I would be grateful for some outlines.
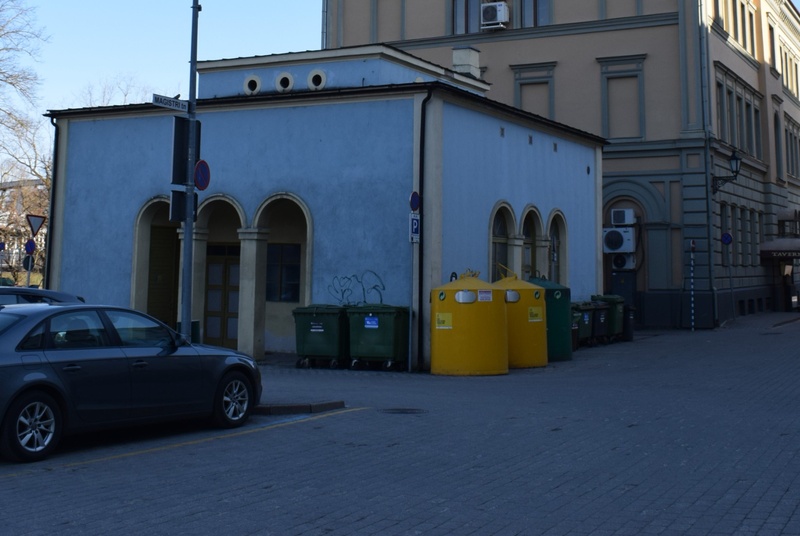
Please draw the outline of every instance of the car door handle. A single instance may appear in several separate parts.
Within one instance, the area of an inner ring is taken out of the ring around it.
[[[149,365],[148,361],[140,360],[135,362],[132,365],[133,368],[143,368],[148,366]]]
[[[81,370],[81,366],[73,364],[71,365],[64,366],[62,370],[66,372],[74,372],[79,371]]]

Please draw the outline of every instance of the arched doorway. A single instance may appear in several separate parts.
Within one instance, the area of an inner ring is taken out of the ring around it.
[[[294,319],[292,313],[294,309],[307,303],[311,294],[310,262],[311,256],[310,217],[307,209],[300,200],[289,194],[282,194],[268,199],[257,216],[256,227],[267,231],[265,271],[265,293],[261,298],[264,309],[264,338],[265,350],[269,352],[295,352],[296,338]]]
[[[235,207],[225,199],[215,199],[203,206],[201,210],[202,218],[198,218],[198,234],[205,239],[205,270],[203,304],[203,341],[209,344],[232,348],[238,348],[240,265],[241,248],[238,231],[241,226],[241,218]],[[195,267],[202,258],[197,250],[203,247],[203,242],[195,237]]]
[[[169,220],[169,200],[165,197],[159,197],[152,200],[142,208],[137,219],[134,247],[134,265],[131,296],[131,304],[133,308],[147,312],[173,328],[177,326],[179,304],[180,246],[179,233],[180,225]]]

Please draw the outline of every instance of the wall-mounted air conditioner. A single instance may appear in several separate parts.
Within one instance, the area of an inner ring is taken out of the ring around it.
[[[635,240],[635,229],[632,227],[612,227],[603,229],[603,249],[604,253],[630,253],[635,252],[636,247]]]
[[[611,209],[611,221],[612,225],[617,226],[633,225],[636,223],[635,220],[634,209]]]
[[[612,266],[613,270],[617,271],[624,270],[634,270],[636,267],[636,257],[635,253],[617,253],[612,256]]]
[[[489,2],[491,3],[486,3],[481,6],[481,29],[501,29],[507,27],[505,26],[509,21],[509,10],[506,2]]]

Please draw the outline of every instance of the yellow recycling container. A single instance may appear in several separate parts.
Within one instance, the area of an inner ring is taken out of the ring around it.
[[[543,288],[525,281],[519,280],[516,275],[512,275],[495,282],[494,286],[503,290],[505,295],[506,315],[508,343],[508,362],[509,368],[529,368],[546,366],[548,362],[547,353],[547,335],[545,293]]]
[[[479,279],[474,275],[463,276],[459,279],[432,290],[431,301],[431,373],[442,375],[496,375],[508,373],[508,350],[506,320],[505,291]]]

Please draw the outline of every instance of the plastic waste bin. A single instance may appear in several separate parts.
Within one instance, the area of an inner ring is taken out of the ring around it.
[[[605,342],[608,340],[609,328],[609,307],[608,303],[600,301],[591,301],[591,305],[594,309],[592,324],[591,344]]]
[[[548,362],[566,361],[572,359],[572,318],[570,296],[571,292],[569,288],[549,280],[538,278],[529,278],[529,282],[545,289],[545,313],[547,324],[547,350]]]
[[[572,310],[578,315],[578,342],[579,346],[585,346],[591,344],[592,340],[595,309],[593,302],[574,302],[572,305]]]
[[[443,375],[495,375],[508,373],[508,347],[506,319],[505,291],[477,278],[473,275],[463,276],[431,291],[431,373]]]
[[[579,324],[581,320],[581,313],[573,309],[571,315],[572,313],[572,348],[573,352],[579,349]]]
[[[635,307],[629,305],[625,305],[624,310],[623,333],[621,339],[624,341],[632,341],[634,337],[635,311]]]
[[[518,279],[516,275],[512,275],[495,282],[495,286],[505,291],[506,316],[508,339],[508,368],[523,368],[542,367],[547,365],[547,330],[545,304],[545,293],[542,287]]]
[[[403,370],[407,370],[409,341],[409,308],[378,304],[347,308],[349,331],[349,348],[350,368],[356,368],[363,362],[376,362],[381,363],[384,369],[398,368]]]
[[[592,301],[608,303],[608,323],[606,336],[609,341],[617,339],[621,337],[623,332],[624,314],[624,297],[617,295],[595,295],[591,297]]]
[[[296,330],[296,349],[298,356],[297,367],[306,367],[315,365],[317,360],[328,360],[330,368],[336,368],[346,360],[349,351],[346,309],[342,306],[321,304],[297,308],[293,310]]]

